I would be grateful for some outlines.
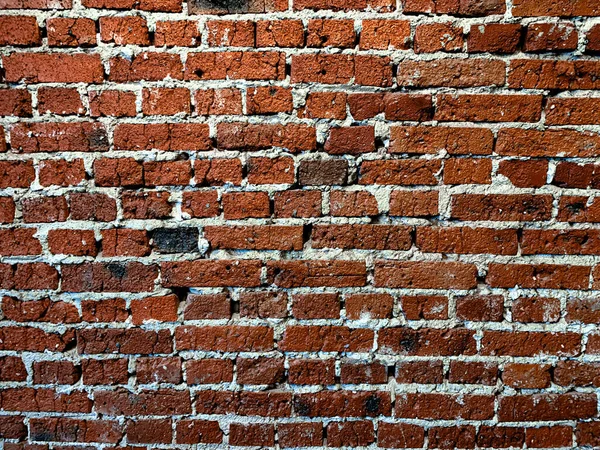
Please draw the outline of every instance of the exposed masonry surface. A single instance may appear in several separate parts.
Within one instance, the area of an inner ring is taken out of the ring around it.
[[[595,0],[397,0],[234,0],[0,0],[0,295],[0,433],[4,450],[179,448],[201,447],[562,448],[600,447],[600,227],[600,58],[600,4]]]

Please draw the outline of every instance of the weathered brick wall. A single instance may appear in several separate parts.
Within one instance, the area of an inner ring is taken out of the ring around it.
[[[600,228],[600,164],[600,2],[594,0],[347,0],[151,0],[0,0],[0,289],[0,432],[4,450],[190,448],[195,444],[274,447],[491,448],[600,447],[599,389],[600,385]]]

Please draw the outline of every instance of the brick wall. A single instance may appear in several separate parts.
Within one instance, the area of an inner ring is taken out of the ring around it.
[[[191,448],[194,444],[273,447],[490,448],[600,447],[600,332],[600,228],[600,93],[600,3],[596,0],[396,0],[183,0],[0,0],[0,295],[0,433],[4,450]]]

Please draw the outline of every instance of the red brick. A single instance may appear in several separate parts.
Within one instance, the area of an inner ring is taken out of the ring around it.
[[[33,363],[33,380],[35,384],[61,384],[68,385],[77,383],[81,376],[79,368],[69,361],[42,361]]]
[[[142,90],[142,111],[144,115],[175,115],[181,113],[190,113],[190,93],[188,89],[184,88],[151,88]]]
[[[542,96],[536,95],[496,95],[479,94],[475,95],[438,95],[435,117],[436,120],[447,121],[500,122],[536,122],[541,118],[542,102]]]
[[[347,97],[346,93],[340,92],[309,92],[306,99],[306,103],[303,109],[299,113],[299,117],[308,118],[331,119],[337,119],[342,120],[346,118],[346,101]]]
[[[341,326],[288,326],[285,331],[283,338],[279,343],[279,348],[285,351],[307,351],[314,352],[323,351],[327,352],[356,351],[369,351],[373,344],[374,334],[372,330],[362,329],[353,329]]]
[[[376,198],[370,193],[366,191],[351,191],[333,190],[330,194],[330,215],[335,216],[351,217],[374,216],[379,214],[379,210]]]
[[[116,444],[124,436],[117,421],[76,419],[62,418],[40,418],[38,419],[33,419],[29,422],[31,441],[47,441],[80,442],[90,443],[91,442],[109,443]]]
[[[546,264],[501,264],[491,263],[488,268],[488,272],[486,280],[491,287],[514,287],[518,285],[523,288],[580,289],[588,289],[589,285],[590,267],[586,266],[577,266]]]
[[[306,47],[334,47],[345,48],[354,47],[356,36],[354,29],[354,20],[320,19],[313,19],[308,21]]]
[[[204,235],[213,249],[218,249],[222,248],[231,249],[266,250],[280,250],[285,251],[298,250],[302,250],[303,244],[303,228],[299,226],[236,226],[232,227],[218,226],[208,226],[204,228]]]
[[[149,239],[145,230],[123,229],[107,229],[102,231],[102,251],[103,255],[108,257],[115,256],[147,256],[150,252]]]
[[[490,130],[482,128],[414,127],[403,126],[390,128],[391,135],[389,153],[435,154],[443,150],[452,155],[486,155],[492,153],[494,139]]]
[[[332,391],[298,394],[294,396],[294,408],[301,416],[316,417],[366,417],[387,416],[391,416],[391,400],[389,392],[377,391]]]
[[[484,16],[496,14],[503,14],[506,8],[505,3],[501,0],[489,0],[482,2],[474,0],[469,0],[458,2],[449,2],[437,0],[402,0],[405,13],[425,13],[444,14],[466,16]]]
[[[259,47],[302,47],[304,44],[304,26],[301,20],[286,19],[284,20],[260,20],[256,22],[256,45]]]
[[[252,184],[293,184],[295,179],[294,162],[293,158],[285,157],[272,158],[264,157],[254,157],[249,159],[248,168],[248,182]]]
[[[10,187],[19,188],[28,188],[35,178],[35,173],[32,161],[0,161],[0,188],[6,188]]]
[[[390,198],[389,215],[394,216],[419,217],[435,216],[438,215],[438,195],[437,191],[424,191],[392,191]]]
[[[40,162],[39,167],[39,181],[42,186],[50,186],[54,185],[63,186],[71,186],[79,184],[86,179],[86,172],[84,167],[84,163],[82,159],[75,159],[71,160],[45,160]]]
[[[330,385],[335,384],[335,360],[305,359],[291,359],[289,363],[288,377],[291,384],[302,385]]]
[[[526,428],[526,443],[529,448],[550,448],[558,446],[563,446],[568,447],[572,445],[573,441],[573,429],[569,426],[564,426],[559,425],[555,426],[549,426],[534,428]]]
[[[240,306],[240,313],[241,317],[256,318],[285,318],[287,315],[287,294],[282,292],[272,291],[257,291],[241,293],[239,298]]]
[[[448,319],[448,298],[444,296],[404,296],[402,299],[402,310],[407,320],[434,319]]]
[[[127,422],[126,431],[128,443],[157,444],[168,444],[172,442],[172,425],[170,419],[153,420],[145,419],[140,419],[136,420],[130,420]]]
[[[91,91],[88,93],[90,109],[90,115],[93,117],[108,117],[112,116],[119,117],[134,117],[137,111],[136,102],[136,95],[132,92],[112,90],[106,90],[104,91]]]
[[[462,27],[456,26],[451,23],[434,23],[430,24],[422,24],[417,26],[414,39],[414,48],[416,53],[432,53],[440,51],[453,52],[462,51],[464,44]]]
[[[178,415],[191,413],[190,392],[183,390],[166,389],[152,390],[143,390],[136,393],[131,393],[124,389],[118,389],[116,390],[96,391],[94,399],[94,407],[97,412],[113,416],[118,415]]]
[[[40,152],[100,152],[109,150],[108,138],[103,124],[89,122],[67,123],[47,123],[25,123],[15,124],[10,130],[11,145],[13,149],[27,153]]]
[[[12,53],[11,55],[2,57],[6,81],[13,82],[23,81],[30,83],[54,82],[59,83],[75,83],[79,82],[90,83],[101,83],[104,78],[104,71],[99,55],[95,54],[73,53],[74,54],[60,53],[45,54],[39,53]]]
[[[253,47],[255,44],[255,24],[250,21],[209,20],[206,24],[208,39],[208,45],[211,47]]]
[[[54,333],[47,333],[38,328],[7,326],[0,329],[0,336],[2,339],[0,346],[3,350],[26,351],[43,351],[64,352],[66,348],[75,343],[75,334],[72,330],[62,334]]]
[[[323,425],[319,422],[314,422],[298,423],[281,423],[277,425],[278,435],[278,440],[279,444],[282,448],[305,447],[318,447],[322,446],[323,438]]]
[[[183,66],[179,54],[151,52],[143,52],[130,59],[118,56],[110,59],[110,71],[108,79],[115,82],[150,81],[159,81],[168,78],[181,80],[183,77]]]
[[[169,202],[169,193],[165,191],[150,191],[141,193],[133,192],[124,192],[122,198],[123,214],[125,218],[136,219],[159,219],[171,216],[172,206]]]
[[[462,220],[518,221],[534,221],[549,220],[552,210],[552,196],[548,195],[513,194],[458,194],[452,196],[452,217]]]
[[[567,393],[565,394],[542,394],[507,396],[500,397],[499,405],[498,416],[500,422],[511,421],[541,421],[572,420],[590,418],[596,416],[596,396],[592,394],[578,393]]]
[[[81,256],[96,256],[97,250],[94,230],[49,230],[48,235],[48,245],[52,254],[59,254]]]
[[[541,60],[529,59],[521,60],[517,59],[511,61],[508,76],[508,85],[512,88],[541,89],[564,89],[568,90],[581,89],[598,89],[600,86],[598,79],[598,74],[600,70],[600,65],[597,61],[579,60],[572,61],[560,60]],[[578,76],[572,76],[575,72]]]
[[[396,416],[403,418],[424,418],[438,420],[451,420],[458,416],[468,420],[480,420],[491,419],[494,415],[494,397],[489,395],[460,395],[429,393],[413,393],[411,394],[402,394],[396,397]]]
[[[76,323],[80,322],[79,314],[74,304],[60,301],[52,301],[47,298],[36,301],[21,301],[11,297],[4,297],[2,303],[2,310],[7,318],[17,322],[37,322],[64,323]]]
[[[594,25],[588,32],[586,36],[587,42],[586,51],[589,53],[596,53],[600,51],[600,26]]]
[[[172,123],[150,124],[133,124],[121,123],[115,128],[114,135],[114,144],[116,149],[121,150],[153,150],[151,149],[170,151],[191,151],[208,150],[211,144],[210,142],[208,125],[196,123]]]
[[[241,219],[253,217],[258,218],[270,217],[270,200],[267,192],[240,192],[238,193],[227,193],[223,195],[222,202],[225,219]]]
[[[281,218],[294,217],[319,217],[322,212],[322,195],[320,191],[314,190],[292,190],[288,191],[275,193],[274,198],[274,211],[275,217]]]
[[[568,51],[576,50],[578,43],[578,33],[575,27],[569,22],[561,23],[534,23],[527,26],[524,45],[525,52]]]
[[[482,253],[516,255],[518,246],[516,230],[496,230],[489,228],[451,227],[417,227],[416,242],[416,246],[424,252],[469,254],[470,253]]]
[[[173,322],[177,321],[179,300],[176,295],[167,295],[165,296],[149,297],[137,300],[132,300],[130,306],[133,325],[141,325],[148,322]]]
[[[284,358],[277,358],[261,357],[256,359],[250,358],[238,358],[236,361],[238,380],[239,384],[260,385],[274,385],[283,381],[285,377]]]
[[[109,222],[116,219],[117,212],[115,199],[104,194],[72,193],[70,197],[71,219],[76,220],[86,220],[104,222]]]
[[[126,308],[125,300],[117,298],[113,299],[94,301],[95,300],[82,301],[82,319],[87,322],[124,322],[130,316]]]
[[[314,248],[342,248],[347,249],[351,248],[364,249],[389,250],[409,250],[412,243],[411,234],[412,228],[404,226],[382,225],[367,225],[317,225],[312,228],[311,245]]]
[[[335,447],[341,447],[348,446],[352,447],[363,446],[367,446],[375,442],[376,438],[373,422],[369,421],[350,421],[348,422],[332,422],[327,425],[327,432],[328,446]]]
[[[377,441],[379,447],[388,448],[399,448],[422,447],[424,443],[424,430],[419,426],[411,424],[401,423],[396,423],[380,422],[378,426],[378,432]]]
[[[476,286],[477,270],[475,266],[471,264],[452,262],[419,262],[415,261],[405,262],[388,261],[383,260],[375,262],[375,286],[382,287],[434,289],[471,289]]]
[[[0,45],[5,46],[36,46],[41,45],[41,37],[36,18],[32,16],[2,16],[0,19]]]
[[[176,424],[176,439],[177,443],[189,444],[206,443],[218,444],[222,442],[223,437],[223,433],[219,427],[219,423],[215,421],[193,420],[179,420]]]
[[[353,320],[361,320],[365,318],[374,319],[380,319],[391,318],[393,310],[394,300],[392,296],[388,294],[352,294],[345,297],[345,305],[347,318]]]
[[[216,191],[195,191],[189,192],[184,192],[182,204],[182,212],[192,217],[214,217],[219,215],[220,207],[218,199],[218,195]]]
[[[3,407],[4,411],[43,412],[78,413],[90,413],[92,408],[92,402],[85,391],[80,391],[76,390],[69,393],[59,393],[52,389],[44,388],[37,389],[29,388],[9,388],[4,390],[2,395]]]
[[[229,443],[233,446],[250,446],[273,447],[275,442],[275,433],[273,424],[240,424],[234,423],[230,425],[230,430]]]
[[[533,187],[541,187],[545,185],[548,171],[548,162],[544,160],[529,160],[525,161],[521,160],[501,160],[498,169],[498,174],[502,175],[508,178],[513,185],[520,188]]]
[[[380,330],[379,338],[379,346],[381,351],[385,354],[400,354],[410,356],[447,356],[472,355],[476,353],[474,334],[471,330],[455,328],[451,330],[445,330],[429,328],[425,328],[417,330],[406,328],[387,328]]]
[[[199,32],[197,23],[194,21],[178,20],[180,21],[157,21],[154,36],[154,45],[158,47],[167,46],[167,47],[180,46],[186,46],[193,47],[200,41],[201,33]]]
[[[549,387],[551,377],[549,365],[542,365],[530,363],[510,363],[505,365],[502,374],[502,381],[507,385],[517,389],[540,389]]]
[[[500,129],[495,152],[503,156],[555,157],[594,157],[600,150],[600,137],[592,133],[563,129],[551,129],[543,131],[534,130],[512,129]]]
[[[184,315],[185,320],[219,319],[230,318],[232,309],[230,300],[226,294],[207,294],[203,295],[193,294],[189,294],[186,300]]]
[[[264,114],[291,113],[293,109],[292,93],[291,89],[272,86],[268,87],[260,87],[247,90],[246,99],[246,106],[248,114]]]
[[[288,261],[283,260],[279,261],[267,261],[267,274],[269,281],[280,287],[285,288],[298,287],[302,286],[309,287],[325,286],[334,287],[353,287],[364,286],[366,283],[366,269],[364,261],[340,260],[302,260]]]
[[[158,273],[156,266],[148,265],[138,262],[125,262],[109,263],[96,262],[92,263],[83,263],[79,265],[62,265],[63,280],[62,287],[62,292],[145,292],[153,290]]]
[[[69,210],[66,199],[61,196],[56,197],[34,197],[23,199],[21,203],[23,215],[23,219],[25,223],[33,223],[40,222],[49,223],[66,221],[69,214]]]
[[[496,295],[471,295],[456,298],[456,314],[458,319],[469,321],[492,322],[500,322],[503,320],[504,308],[504,300],[502,296]]]
[[[429,429],[428,436],[430,444],[429,445],[433,448],[475,448],[476,436],[476,432],[475,427],[466,425],[461,425],[453,427],[434,427]]]
[[[444,173],[443,178],[444,184],[492,184],[492,161],[488,159],[462,158],[452,158],[446,160],[444,164]]]
[[[294,10],[313,9],[313,10],[326,9],[337,11],[346,11],[372,9],[379,12],[387,12],[395,10],[395,4],[389,0],[353,0],[346,2],[340,3],[333,0],[295,0],[294,5]]]
[[[409,22],[401,20],[383,20],[371,19],[362,21],[362,27],[359,45],[361,50],[367,50],[374,49],[381,50],[396,49],[405,50],[409,48],[411,31]]]
[[[93,19],[83,18],[49,18],[46,23],[48,38],[48,45],[51,47],[84,47],[96,45],[96,24]]]
[[[549,99],[546,108],[546,123],[550,125],[575,125],[596,124],[600,123],[600,103],[598,99],[588,98],[558,98],[556,99]]]
[[[185,69],[185,80],[218,80],[229,79],[252,80],[282,80],[285,76],[285,57],[283,53],[275,52],[237,52],[228,51],[224,52],[215,52],[193,53],[188,56]]]
[[[287,149],[294,153],[306,150],[314,150],[316,147],[316,137],[315,128],[301,124],[289,124],[285,125],[273,124],[256,124],[234,123],[222,123],[217,125],[217,141],[219,149],[230,150],[258,150],[273,147],[279,147]]]
[[[438,181],[436,175],[441,169],[441,164],[439,160],[427,160],[413,159],[409,160],[387,159],[385,160],[373,160],[363,161],[360,168],[359,184],[366,185],[370,184],[383,185],[437,185]]]
[[[192,169],[189,161],[149,161],[143,163],[144,179],[145,186],[153,187],[156,186],[184,186],[190,184],[192,177]]]
[[[561,311],[560,300],[552,298],[528,297],[522,297],[517,299],[513,300],[512,309],[512,320],[518,322],[556,322],[560,319]]]
[[[396,382],[403,384],[409,384],[413,383],[422,384],[440,384],[443,380],[443,365],[442,361],[407,361],[403,362],[399,362],[396,366]]]
[[[315,293],[313,294],[298,294],[293,296],[292,301],[292,315],[298,319],[334,319],[340,317],[340,301],[337,294],[321,293]]]
[[[469,384],[478,384],[491,386],[495,385],[498,377],[498,368],[497,364],[492,362],[488,363],[480,362],[452,361],[451,360],[449,370],[448,381],[452,383]]]
[[[581,345],[581,335],[574,333],[532,332],[485,331],[481,344],[480,354],[485,355],[528,356],[549,355],[575,356],[579,354]]]
[[[13,381],[26,381],[27,377],[27,370],[21,358],[12,356],[8,356],[0,358],[0,380],[4,382]]]
[[[399,64],[397,78],[399,86],[416,87],[462,87],[485,86],[500,86],[505,84],[506,74],[506,67],[504,61],[484,59],[438,59],[434,62],[426,61],[404,61]]]
[[[233,361],[226,359],[204,359],[200,360],[191,360],[186,362],[186,380],[188,385],[201,384],[211,384],[225,382],[231,382],[233,378]]]
[[[578,16],[596,16],[600,15],[597,5],[593,0],[575,0],[562,3],[558,3],[552,0],[543,0],[539,1],[527,0],[516,0],[513,5],[513,15],[529,17],[534,16],[561,16],[565,17]]]
[[[232,158],[230,159],[222,159],[217,158],[213,159],[206,159],[196,160],[194,163],[195,181],[196,185],[219,186],[226,184],[240,185],[243,177],[241,160]]]
[[[521,24],[472,24],[467,42],[468,52],[513,53],[518,49],[521,36]]]
[[[32,117],[32,105],[31,94],[25,89],[9,89],[0,89],[0,116]]]
[[[260,279],[261,265],[259,261],[253,260],[239,260],[235,261],[223,260],[196,260],[198,261],[166,262],[161,264],[162,282],[163,286],[168,287],[202,286],[207,287],[230,286],[238,286],[251,287],[260,285]]]
[[[90,328],[77,331],[77,351],[82,354],[120,353],[126,355],[140,355],[158,353],[171,353],[173,349],[173,340],[169,330],[149,331],[142,330],[138,328],[133,328],[128,330],[122,329],[109,329]]]
[[[271,328],[262,326],[219,326],[205,327],[181,326],[176,329],[175,334],[176,346],[178,350],[198,350],[235,352],[244,351],[268,351],[273,349],[273,331]]]
[[[87,359],[82,361],[82,367],[83,385],[112,385],[127,384],[128,380],[128,361],[124,358],[120,358],[118,359],[107,359],[103,360]]]

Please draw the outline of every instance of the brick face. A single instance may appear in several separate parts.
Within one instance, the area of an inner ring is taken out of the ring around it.
[[[600,3],[593,0],[0,0],[0,141],[0,437],[6,450],[171,449],[193,446],[276,448],[600,448],[600,332],[600,199]]]

